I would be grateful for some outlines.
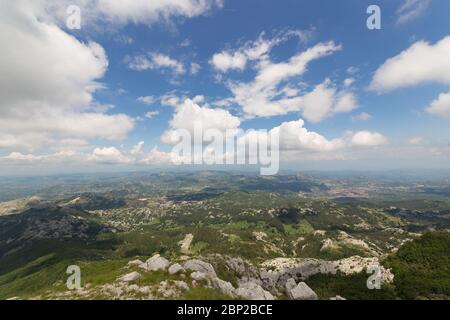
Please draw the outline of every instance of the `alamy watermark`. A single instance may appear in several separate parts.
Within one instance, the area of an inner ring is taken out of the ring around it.
[[[367,269],[367,274],[371,274],[368,278],[366,283],[369,290],[375,290],[373,289],[380,290],[381,288],[382,274],[380,266],[376,264],[372,265],[370,265]]]
[[[80,290],[81,288],[81,270],[79,266],[75,265],[69,265],[65,273],[70,275],[67,279],[66,283],[66,287],[70,290]]]
[[[370,5],[367,9],[366,13],[370,15],[367,19],[366,24],[368,29],[371,30],[380,30],[381,28],[381,8],[377,5]]]
[[[81,9],[79,6],[75,5],[71,5],[67,7],[66,12],[68,16],[67,15],[66,23],[66,27],[71,30],[80,30],[81,28],[82,19],[81,14]]]

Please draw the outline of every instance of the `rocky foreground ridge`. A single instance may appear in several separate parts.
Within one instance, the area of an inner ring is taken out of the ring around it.
[[[378,265],[378,258],[364,258],[356,256],[336,261],[328,261],[316,259],[298,259],[280,258],[267,261],[257,267],[251,263],[240,258],[226,257],[217,254],[204,257],[196,257],[182,256],[176,261],[170,261],[158,254],[156,254],[144,261],[137,259],[129,261],[122,269],[123,273],[114,282],[95,286],[87,284],[81,289],[61,292],[45,298],[62,299],[90,299],[94,298],[117,299],[177,299],[190,290],[201,288],[220,294],[223,298],[236,299],[261,300],[289,299],[294,300],[317,300],[318,296],[307,284],[309,277],[316,274],[332,274],[341,273],[347,275],[358,273],[373,265]],[[382,281],[388,283],[393,281],[392,273],[380,266]],[[166,279],[150,284],[144,280],[155,275]],[[222,280],[217,268],[221,269],[220,273],[235,276],[232,280]],[[345,299],[339,295],[331,299]]]

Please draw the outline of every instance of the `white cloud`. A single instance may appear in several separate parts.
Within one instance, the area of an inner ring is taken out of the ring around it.
[[[387,143],[387,140],[381,133],[365,131],[353,132],[346,132],[343,136],[333,139],[329,139],[318,133],[307,129],[303,120],[300,119],[296,121],[284,122],[279,126],[273,128],[268,132],[249,130],[241,139],[245,139],[254,143],[265,141],[270,141],[269,136],[276,134],[280,137],[279,147],[282,161],[314,160],[343,160],[354,156],[355,152],[359,150],[371,151],[369,150]]]
[[[398,18],[397,22],[399,23],[403,23],[408,22],[417,18],[421,16],[426,10],[429,7],[431,0],[404,0],[402,4],[397,11]]]
[[[138,155],[142,153],[144,151],[142,150],[145,143],[144,141],[141,141],[139,142],[135,145],[134,145],[130,151],[130,154],[133,155]]]
[[[240,71],[244,70],[247,62],[247,57],[243,54],[239,52],[236,53],[222,52],[216,54],[212,57],[211,64],[218,70],[224,72],[235,69]]]
[[[233,96],[214,103],[218,106],[228,106],[236,103],[241,107],[246,119],[257,117],[269,117],[286,114],[295,111],[300,112],[305,119],[312,122],[318,122],[335,113],[349,112],[357,108],[357,99],[350,89],[354,80],[350,78],[345,81],[343,89],[339,89],[327,79],[309,92],[304,92],[305,84],[298,81],[297,77],[301,76],[306,72],[308,64],[314,60],[330,55],[341,50],[341,46],[332,42],[320,43],[302,52],[297,53],[285,62],[273,63],[270,58],[272,48],[293,36],[298,37],[302,43],[309,40],[312,32],[299,30],[287,30],[268,40],[263,32],[256,41],[249,41],[235,51],[227,50],[215,54],[211,60],[211,64],[219,71],[224,72],[233,69],[244,70],[251,61],[256,74],[252,82],[226,81]],[[220,81],[224,77],[220,75]]]
[[[87,153],[68,150],[50,154],[34,155],[36,154],[26,154],[18,152],[13,152],[6,156],[0,157],[0,162],[3,164],[13,165],[30,164],[34,165],[38,163],[45,165],[59,165],[63,164],[83,165],[83,166],[95,164],[106,165],[145,165],[164,164],[169,165],[175,163],[177,159],[176,155],[170,152],[159,151],[156,147],[149,152],[144,151],[144,141],[141,141],[133,146],[130,151],[122,151],[113,146],[109,147],[99,147]]]
[[[66,9],[69,5],[76,5],[80,7],[83,13],[83,23],[87,25],[91,28],[98,28],[105,25],[123,26],[129,23],[152,25],[158,23],[172,23],[180,21],[183,18],[194,18],[208,13],[223,6],[223,0],[123,0],[119,1],[115,0],[60,0],[56,1],[46,0],[36,0],[32,2],[39,2],[44,4],[49,15],[64,25],[67,16]]]
[[[123,46],[129,45],[133,44],[135,40],[131,37],[126,35],[119,35],[113,38],[113,40],[119,44]]]
[[[312,122],[319,122],[326,118],[326,117],[337,113],[350,112],[357,107],[356,97],[351,92],[343,91],[338,92],[336,88],[328,80],[319,85],[312,91],[302,97],[302,101],[299,102],[299,107],[302,111],[303,117]]]
[[[346,78],[344,81],[344,86],[349,87],[355,82],[355,79],[353,78]]]
[[[428,108],[425,110],[429,113],[443,118],[450,119],[450,92],[446,93],[444,93],[440,94],[438,98],[432,102]]]
[[[130,163],[132,159],[130,159],[124,155],[121,151],[114,147],[105,147],[101,148],[95,148],[91,155],[89,156],[89,160],[101,163],[116,164],[123,164]]]
[[[303,112],[303,117],[312,122],[318,122],[324,118],[329,114],[334,102],[334,98],[336,91],[334,88],[330,87],[328,83],[324,83],[319,85],[312,91],[305,95],[301,103],[298,104],[302,106]]]
[[[136,71],[155,70],[161,70],[168,69],[172,71],[176,75],[181,75],[185,73],[185,69],[184,65],[180,62],[164,54],[151,52],[145,55],[139,55],[132,57],[127,57],[126,60],[129,68]]]
[[[362,147],[379,146],[387,143],[387,139],[382,134],[375,132],[365,131],[362,131],[352,134],[351,139],[351,143],[353,146]]]
[[[294,150],[298,151],[302,150],[306,150],[318,152],[328,152],[344,148],[345,144],[343,139],[341,138],[330,140],[315,132],[309,131],[304,127],[304,121],[300,119],[299,121],[284,122],[280,126],[271,130],[279,130],[280,138],[280,148],[283,150]]]
[[[142,96],[137,98],[137,101],[146,105],[150,105],[155,103],[158,100],[153,96]]]
[[[146,113],[145,116],[146,118],[151,119],[158,115],[159,115],[159,111],[150,111]]]
[[[235,50],[227,50],[214,54],[210,62],[217,71],[226,72],[230,70],[237,70],[241,71],[245,69],[249,60],[252,61],[256,60],[267,59],[267,55],[270,51],[277,43],[281,42],[282,38],[278,37],[271,39],[266,39],[263,32],[256,41],[250,41],[244,44],[242,47]]]
[[[435,44],[431,44],[427,42],[423,41],[416,42],[409,48],[398,55],[387,60],[376,72],[373,78],[370,88],[377,91],[387,91],[400,88],[413,86],[424,83],[433,83],[450,84],[450,36],[447,36]]]
[[[414,145],[419,145],[423,143],[423,138],[421,137],[414,137],[408,140],[408,142],[409,144]]]
[[[333,110],[333,113],[347,113],[352,111],[357,108],[357,104],[358,104],[357,100],[354,94],[350,92],[344,91],[342,91],[337,94],[335,98],[336,100],[335,105]]]
[[[139,164],[149,165],[162,164],[168,165],[177,163],[178,161],[178,157],[174,154],[170,152],[167,152],[159,151],[157,147],[154,147],[150,152],[145,155],[140,159],[138,161]]]
[[[35,161],[43,159],[43,157],[41,156],[36,156],[32,154],[24,154],[17,152],[13,152],[6,156],[1,159],[7,160],[18,161]]]
[[[222,7],[223,0],[154,0],[150,1],[146,0],[125,0],[120,1],[112,0],[97,0],[97,6],[98,10],[106,15],[111,21],[119,20],[124,23],[129,22],[149,24],[162,20],[166,20],[172,17],[183,17],[192,18],[203,14],[216,7]]]
[[[348,74],[353,75],[359,72],[359,68],[354,66],[351,66],[347,68],[346,71]]]
[[[371,119],[372,117],[371,115],[365,112],[363,112],[359,114],[352,117],[352,120],[355,121],[366,121]]]
[[[193,75],[197,74],[201,69],[201,66],[197,63],[191,63],[190,66],[190,74]]]
[[[226,72],[230,70],[237,70],[241,71],[245,69],[248,61],[264,61],[268,59],[268,55],[273,47],[287,40],[292,37],[296,37],[303,43],[309,41],[312,36],[313,31],[309,30],[289,30],[279,34],[271,39],[265,38],[265,33],[261,33],[259,37],[256,41],[251,41],[247,42],[241,47],[235,50],[225,50],[219,53],[214,54],[210,62],[217,71]]]
[[[43,22],[41,18],[42,14],[41,1],[31,2],[18,0],[2,3],[0,14],[0,42],[6,49],[0,51],[0,68],[2,75],[0,79],[0,137],[13,135],[14,139],[9,139],[0,145],[20,148],[24,147],[37,148],[45,143],[61,139],[122,139],[134,127],[132,118],[122,114],[110,115],[93,100],[93,93],[104,86],[97,81],[102,78],[108,66],[108,60],[103,48],[95,42],[83,43],[50,22]]]
[[[66,165],[70,162],[76,162],[83,161],[87,159],[74,151],[70,150],[66,150],[51,154],[36,155],[32,154],[26,154],[18,152],[13,152],[6,156],[0,157],[0,161],[2,164],[11,165],[13,166],[22,164],[34,166],[32,167],[35,168],[35,165],[39,163],[46,164],[54,163],[55,164],[59,164],[63,163]]]
[[[162,135],[161,140],[165,143],[172,144],[178,142],[173,139],[175,130],[180,129],[186,130],[193,134],[195,125],[198,124],[205,130],[210,129],[216,129],[224,132],[227,130],[234,130],[239,128],[240,124],[240,120],[227,111],[222,109],[213,109],[206,106],[201,106],[192,100],[190,99],[185,99],[181,104],[177,105],[176,110],[169,124],[170,128]],[[196,102],[200,102],[197,98]]]
[[[280,87],[282,83],[294,77],[302,75],[306,70],[307,64],[314,60],[331,54],[341,49],[331,41],[327,43],[321,43],[303,52],[297,54],[290,58],[287,62],[273,63],[267,60],[257,66],[258,70],[256,77],[252,82],[246,83],[239,82],[230,84],[230,88],[234,96],[234,101],[241,106],[246,115],[250,117],[266,117],[285,114],[291,111],[297,111],[301,109],[304,99],[300,96],[285,95],[280,97],[280,94],[286,86]],[[315,98],[312,92],[307,100],[312,100]],[[310,113],[311,108],[307,107],[306,118]],[[317,108],[324,108],[321,105]],[[287,87],[292,89],[292,85]],[[320,86],[317,90],[321,90]],[[313,118],[319,118],[315,116]]]
[[[187,99],[187,97],[183,95],[184,96],[179,96],[175,93],[177,92],[170,92],[160,97],[160,101],[163,106],[167,106],[176,108],[178,106],[186,99]]]

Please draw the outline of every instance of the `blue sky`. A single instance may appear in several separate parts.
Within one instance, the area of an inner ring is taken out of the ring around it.
[[[0,57],[0,70],[8,87],[0,98],[0,108],[5,126],[0,131],[0,172],[58,171],[89,166],[109,170],[165,164],[173,145],[161,136],[193,120],[188,116],[195,113],[223,129],[271,129],[291,123],[291,127],[283,132],[286,141],[282,160],[299,169],[342,168],[368,169],[449,167],[450,119],[450,75],[450,27],[450,2],[437,0],[366,1],[362,0],[328,1],[273,0],[220,1],[180,0],[156,1],[152,6],[142,0],[127,6],[111,4],[111,0],[80,1],[20,1],[3,5],[1,28],[0,40],[10,53]],[[294,72],[295,66],[288,67],[292,75],[277,75],[264,67],[292,63],[292,58],[319,47],[327,52],[315,55],[304,64],[305,69]],[[81,8],[81,30],[71,30],[66,24],[68,5],[74,3]],[[373,3],[381,8],[381,30],[368,30],[366,9]],[[268,45],[268,49],[261,54],[250,56],[259,45]],[[24,69],[25,51],[34,64]],[[65,90],[79,97],[64,99]],[[258,73],[265,73],[264,81],[258,83]],[[62,53],[50,59],[52,52]],[[51,93],[42,93],[41,85]],[[23,110],[33,110],[25,116]],[[141,147],[132,151],[142,141]]]

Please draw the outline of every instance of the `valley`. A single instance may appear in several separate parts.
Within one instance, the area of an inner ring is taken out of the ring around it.
[[[392,178],[355,175],[343,179],[337,175],[287,173],[269,177],[237,172],[200,171],[181,173],[134,173],[83,177],[79,176],[43,177],[30,181],[16,179],[13,186],[5,181],[0,184],[3,200],[0,204],[0,299],[292,299],[417,299],[450,298],[450,199],[448,195],[450,180],[445,178],[429,181],[407,178]],[[66,286],[66,268],[72,264],[80,267],[82,288],[70,291]],[[378,265],[382,284],[379,290],[367,289],[368,268]],[[412,268],[411,261],[425,264],[417,269]],[[407,272],[414,272],[409,282]],[[427,284],[421,289],[422,280]]]

